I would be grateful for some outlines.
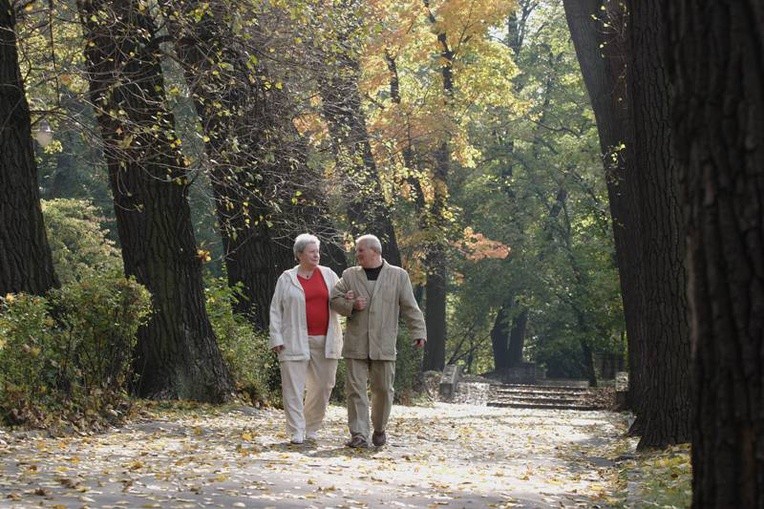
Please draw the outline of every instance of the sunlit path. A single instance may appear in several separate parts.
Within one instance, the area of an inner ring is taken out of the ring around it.
[[[7,443],[1,446],[0,505],[11,507],[421,507],[606,507],[615,504],[616,471],[612,460],[624,446],[624,419],[621,415],[602,411],[527,410],[438,403],[425,407],[395,407],[387,447],[360,451],[345,448],[345,408],[334,406],[329,409],[328,422],[315,445],[291,446],[282,430],[282,413],[274,410],[235,409],[156,413],[153,418],[99,435],[57,439],[36,436],[3,436]]]

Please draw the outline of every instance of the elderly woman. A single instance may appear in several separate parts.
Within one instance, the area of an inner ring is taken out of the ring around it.
[[[278,354],[282,383],[283,404],[286,418],[286,428],[293,444],[301,444],[305,440],[314,440],[324,418],[331,392],[335,384],[335,377],[343,341],[339,315],[329,308],[329,293],[338,280],[338,275],[329,268],[320,265],[320,240],[311,234],[302,234],[296,237],[293,249],[298,265],[282,273],[277,282],[270,308],[270,347]]]

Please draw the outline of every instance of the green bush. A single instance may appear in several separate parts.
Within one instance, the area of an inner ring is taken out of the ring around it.
[[[130,382],[132,354],[137,329],[146,319],[150,311],[150,298],[146,289],[134,281],[102,273],[82,282],[74,282],[52,291],[47,298],[21,294],[4,296],[0,310],[0,337],[4,338],[0,352],[0,412],[5,423],[47,428],[68,424],[83,427],[92,427],[120,416],[130,407],[126,388]]]
[[[274,353],[270,351],[267,332],[257,332],[245,318],[233,313],[232,306],[236,299],[242,298],[240,288],[230,288],[225,278],[208,278],[206,282],[206,298],[207,310],[223,357],[233,377],[239,393],[245,395],[253,405],[281,406],[280,374],[278,359]]]
[[[48,311],[48,303],[45,298],[21,294],[16,295],[10,294],[0,300],[0,410],[3,422],[9,424],[31,423],[39,426],[46,418],[47,410],[56,405],[56,383],[58,368],[58,360],[55,354],[53,321]]]
[[[24,295],[8,295],[0,300],[0,418],[4,423],[47,428],[62,426],[92,428],[103,422],[121,417],[129,407],[127,388],[131,381],[132,357],[138,328],[150,314],[150,295],[144,287],[122,276],[122,263],[119,252],[107,238],[97,208],[85,200],[52,200],[42,202],[55,269],[63,286],[44,297]]]
[[[71,199],[56,199],[41,201],[56,273],[62,285],[103,273],[119,273],[122,269],[122,259],[119,251],[107,237],[108,231],[102,227],[103,218],[99,210],[88,201]]]
[[[396,402],[403,404],[411,404],[420,391],[422,357],[423,353],[422,349],[418,349],[413,346],[411,336],[404,331],[399,334],[397,341],[397,354],[395,384],[395,396]]]
[[[150,295],[147,289],[131,279],[125,279],[116,274],[110,276],[98,274],[77,283],[73,283],[51,291],[49,299],[58,326],[57,335],[61,361],[60,376],[68,385],[68,399],[78,402],[90,411],[99,414],[112,411],[114,407],[124,405],[127,397],[126,389],[132,381],[132,363],[138,327],[147,321],[151,308]]]

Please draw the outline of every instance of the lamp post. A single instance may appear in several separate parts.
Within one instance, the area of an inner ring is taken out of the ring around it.
[[[46,147],[52,142],[53,138],[53,131],[49,123],[45,119],[41,119],[39,123],[37,129],[34,134],[34,138],[42,148]]]

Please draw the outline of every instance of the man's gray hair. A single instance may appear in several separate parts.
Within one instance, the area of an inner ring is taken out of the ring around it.
[[[381,255],[382,253],[382,246],[379,238],[374,235],[368,234],[360,236],[356,240],[356,246],[362,243],[374,251]]]
[[[320,240],[316,236],[306,233],[298,235],[295,239],[293,249],[294,256],[297,258],[306,248],[309,244],[315,244],[320,250]]]

